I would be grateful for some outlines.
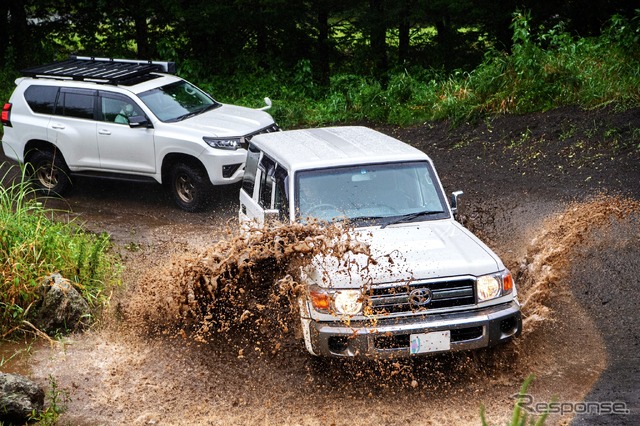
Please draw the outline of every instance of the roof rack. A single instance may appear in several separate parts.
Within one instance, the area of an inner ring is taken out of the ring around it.
[[[142,76],[155,72],[175,73],[175,62],[169,62],[106,58],[84,57],[71,55],[68,60],[56,62],[36,67],[25,69],[21,71],[23,75],[36,78],[40,77],[77,80],[111,84],[122,84]]]

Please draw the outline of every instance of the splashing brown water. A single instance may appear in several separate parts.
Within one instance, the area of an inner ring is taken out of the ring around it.
[[[224,240],[203,249],[178,245],[161,255],[152,249],[153,262],[140,255],[130,277],[130,286],[120,298],[112,326],[86,333],[70,346],[43,355],[37,368],[43,382],[53,373],[61,387],[72,390],[72,405],[63,419],[73,424],[332,424],[369,425],[421,423],[426,424],[479,424],[478,407],[485,404],[491,423],[504,423],[509,417],[513,396],[525,376],[534,371],[537,376],[533,390],[538,400],[580,400],[604,368],[604,352],[596,328],[568,293],[557,287],[567,276],[574,255],[573,247],[589,244],[591,233],[639,211],[637,203],[620,198],[602,197],[571,205],[544,222],[516,271],[523,308],[527,317],[525,332],[516,351],[511,344],[492,350],[386,362],[336,362],[316,364],[293,333],[297,320],[288,301],[300,292],[296,271],[315,254],[329,250],[339,253],[349,248],[349,243],[337,248],[328,243],[345,230],[294,226],[274,232],[257,233],[248,239],[231,234]],[[562,305],[563,316],[555,315],[554,302]],[[589,351],[575,349],[589,346]]]
[[[199,342],[206,342],[213,334],[222,335],[231,343],[239,335],[265,347],[272,346],[271,351],[279,348],[283,339],[294,331],[299,321],[295,317],[297,299],[305,289],[300,283],[299,271],[317,255],[330,255],[340,260],[346,252],[367,254],[367,247],[352,239],[345,226],[338,224],[321,225],[317,223],[284,225],[272,228],[256,229],[240,236],[228,232],[229,237],[196,254],[184,254],[176,258],[162,271],[151,270],[143,278],[124,311],[128,322],[144,325],[147,331],[174,334],[192,338]]]
[[[125,309],[129,323],[143,324],[148,331],[190,336],[203,343],[214,333],[224,333],[230,336],[239,331],[249,332],[254,340],[266,335],[266,341],[277,341],[297,327],[295,301],[305,289],[300,284],[299,270],[318,255],[329,255],[341,259],[346,252],[367,252],[367,248],[350,238],[346,228],[338,224],[323,226],[312,224],[293,224],[270,229],[260,229],[238,236],[227,230],[228,237],[196,254],[190,253],[177,256],[161,271],[152,269],[143,277]],[[603,229],[640,211],[640,201],[605,195],[599,195],[586,201],[571,203],[559,214],[547,218],[537,235],[530,243],[527,253],[515,270],[523,310],[525,335],[535,329],[535,324],[551,317],[546,302],[552,296],[555,284],[565,279],[576,247],[590,244],[590,235],[599,229]]]
[[[561,214],[548,218],[542,225],[542,229],[530,243],[526,256],[520,263],[515,273],[519,289],[523,315],[523,331],[525,335],[535,330],[537,324],[546,320],[552,316],[547,305],[549,299],[560,290],[554,287],[566,280],[570,265],[573,261],[578,247],[584,248],[592,244],[594,232],[605,231],[616,221],[622,221],[640,212],[640,202],[637,200],[601,194],[583,202],[572,202]]]

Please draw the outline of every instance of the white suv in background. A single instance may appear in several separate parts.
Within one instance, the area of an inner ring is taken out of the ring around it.
[[[178,206],[187,211],[197,211],[205,206],[214,185],[233,184],[242,179],[248,141],[256,134],[278,131],[278,126],[266,111],[271,103],[265,98],[267,106],[259,110],[220,103],[199,88],[174,75],[175,65],[169,62],[77,57],[67,60],[25,70],[22,77],[16,80],[17,87],[1,112],[4,127],[3,148],[7,157],[29,165],[36,187],[43,192],[61,194],[69,189],[74,175],[115,178],[130,180],[152,180],[165,185]]]

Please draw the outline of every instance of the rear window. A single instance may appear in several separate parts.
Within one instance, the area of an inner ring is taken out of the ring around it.
[[[51,86],[32,85],[26,90],[24,95],[27,103],[33,112],[45,114],[53,114],[59,87]]]

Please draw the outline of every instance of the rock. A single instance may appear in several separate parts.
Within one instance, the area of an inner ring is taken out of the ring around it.
[[[39,386],[29,379],[20,375],[8,374],[0,372],[0,422],[22,424],[29,420],[32,413],[38,414],[42,411],[44,404],[44,390]]]
[[[35,325],[42,330],[50,334],[54,334],[60,332],[76,331],[87,327],[90,323],[91,318],[90,313],[90,309],[86,301],[67,279],[56,273],[46,277],[43,283],[45,295],[36,315]]]

